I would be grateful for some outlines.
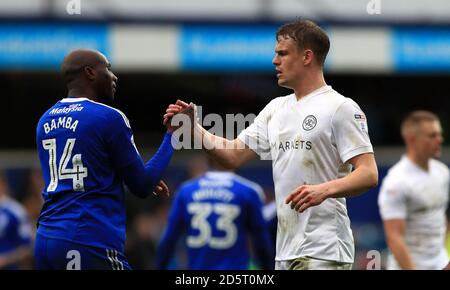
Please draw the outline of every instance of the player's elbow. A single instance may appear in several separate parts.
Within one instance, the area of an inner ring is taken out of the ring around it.
[[[371,170],[370,169],[368,176],[368,186],[369,188],[373,188],[377,187],[379,178],[378,177],[378,172],[376,168]]]
[[[364,189],[367,190],[374,188],[378,185],[378,171],[376,166],[365,166],[361,167],[361,176],[363,179]]]

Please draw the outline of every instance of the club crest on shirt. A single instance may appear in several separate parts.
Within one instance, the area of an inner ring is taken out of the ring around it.
[[[308,115],[304,120],[302,126],[304,130],[309,131],[313,129],[316,125],[317,124],[317,120],[315,116],[312,115]]]

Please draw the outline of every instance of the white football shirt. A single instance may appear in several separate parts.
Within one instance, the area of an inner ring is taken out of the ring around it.
[[[285,200],[291,191],[304,184],[318,184],[342,177],[350,173],[352,167],[345,162],[357,155],[373,152],[368,133],[366,117],[357,104],[349,98],[345,98],[328,86],[324,86],[298,100],[294,94],[274,99],[261,111],[252,124],[237,137],[263,158],[270,158],[272,162],[277,207],[278,225],[276,249],[276,260],[281,261],[307,256],[320,259],[350,263],[354,261],[354,243],[346,206],[345,198],[329,198],[318,206],[312,207],[301,214],[285,204]]]
[[[445,247],[446,221],[446,210],[448,202],[449,188],[449,170],[446,165],[439,161],[433,159],[429,160],[429,172],[425,171],[404,155],[401,160],[392,167],[383,181],[378,198],[380,213],[383,220],[396,219],[405,219],[406,225],[404,237],[411,254],[413,261],[418,269],[442,269],[447,265],[448,259]],[[387,269],[400,269],[392,254],[388,256]]]

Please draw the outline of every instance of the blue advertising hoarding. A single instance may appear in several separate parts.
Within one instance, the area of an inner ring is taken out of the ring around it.
[[[274,66],[271,62],[274,55],[274,50],[276,42],[275,35],[277,28],[276,26],[205,26],[186,25],[181,28],[178,49],[179,49],[180,65],[183,70],[210,70],[217,71],[240,70],[273,70]]]
[[[450,71],[450,28],[397,28],[392,30],[392,58],[395,71],[402,72],[437,72]]]
[[[76,48],[89,48],[96,49],[108,55],[109,50],[108,29],[107,25],[69,24],[30,24],[24,23],[16,24],[0,24],[0,69],[4,68],[11,69],[58,69],[66,53]]]
[[[177,39],[169,43],[168,50],[148,52],[148,49],[130,48],[126,35],[117,33],[117,29],[113,29],[111,24],[104,23],[92,24],[46,23],[0,23],[0,70],[22,69],[27,70],[58,70],[65,54],[71,50],[82,47],[97,49],[110,58],[113,65],[117,61],[128,69],[143,68],[132,61],[128,63],[130,52],[144,56],[150,53],[161,54],[172,64],[181,71],[211,71],[218,72],[237,71],[274,73],[272,61],[276,42],[275,37],[278,26],[274,25],[199,25],[183,25],[169,31],[162,29],[160,33],[168,39]],[[379,62],[387,63],[383,71],[387,73],[435,73],[450,72],[450,27],[391,27],[381,41],[389,42],[384,51],[368,52],[367,59],[373,53],[378,53],[380,57],[371,58]],[[325,68],[334,72],[361,71],[360,62],[354,62],[345,55],[329,55]],[[151,38],[151,41],[159,42],[155,35],[142,32],[135,36],[137,40]],[[332,39],[343,35],[334,33],[340,28],[329,29],[329,36],[333,41],[331,45],[343,39]],[[145,69],[153,70],[161,63],[149,61]],[[346,60],[346,62],[333,62],[333,57]],[[345,48],[335,53],[352,53]],[[110,39],[115,39],[115,47],[111,46]],[[372,67],[362,68],[370,72]]]

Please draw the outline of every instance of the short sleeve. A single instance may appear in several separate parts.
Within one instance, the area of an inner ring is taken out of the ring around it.
[[[333,137],[335,143],[341,159],[343,163],[356,156],[365,153],[372,153],[373,151],[368,132],[367,120],[365,115],[356,103],[350,99],[348,99],[338,107],[334,115],[331,122]]]
[[[386,177],[383,182],[379,193],[378,200],[378,204],[381,216],[383,220],[396,219],[404,219],[407,217],[406,196],[406,192],[405,187],[401,185],[392,181],[389,177]]]
[[[120,112],[114,112],[111,115],[111,120],[109,120],[109,125],[105,128],[108,130],[107,134],[109,137],[107,144],[112,162],[115,169],[119,169],[124,167],[141,158],[135,144],[131,128],[128,120],[124,114]]]
[[[268,133],[268,121],[270,116],[271,106],[273,104],[273,100],[261,111],[250,126],[245,129],[238,135],[238,139],[244,143],[252,150],[259,155],[261,159],[270,159],[270,149]]]

